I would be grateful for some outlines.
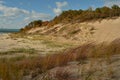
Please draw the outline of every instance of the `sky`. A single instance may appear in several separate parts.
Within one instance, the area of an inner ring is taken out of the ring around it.
[[[98,7],[106,6],[110,6],[109,7],[114,4],[116,4],[120,6],[120,0],[0,0],[0,28],[6,28],[10,29],[14,28],[15,29],[19,29],[23,27],[29,23],[30,22],[36,20],[41,20],[45,21],[48,20],[52,20],[55,16],[59,16],[62,12],[62,11],[67,10],[73,9],[71,10],[88,9],[90,7],[92,7],[94,9]]]

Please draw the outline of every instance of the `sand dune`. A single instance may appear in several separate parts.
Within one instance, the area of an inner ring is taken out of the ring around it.
[[[120,18],[116,18],[118,19],[102,20],[100,23],[99,21],[91,22],[82,23],[66,24],[56,25],[50,28],[43,27],[30,30],[29,32],[31,33],[38,32],[37,36],[36,34],[30,35],[26,35],[25,38],[9,38],[11,37],[7,34],[1,34],[0,37],[0,51],[6,51],[15,48],[34,48],[35,50],[39,50],[43,52],[41,53],[45,53],[43,51],[47,52],[48,54],[51,51],[55,51],[60,50],[64,48],[69,48],[69,46],[78,45],[82,44],[83,43],[94,41],[98,42],[102,42],[105,41],[110,42],[116,39],[120,38]],[[46,35],[40,35],[40,33],[44,34]],[[93,28],[94,28],[94,30],[90,30]],[[19,36],[18,34],[17,36]]]
[[[98,42],[107,41],[112,41],[117,38],[120,38],[120,18],[116,18],[118,19],[103,20],[100,22],[89,23],[89,24],[94,26],[96,30],[95,31],[95,32],[94,37],[93,35],[95,41],[100,41]]]
[[[77,23],[59,24],[55,25],[52,27],[44,27],[46,26],[39,28],[31,29],[31,30],[27,32],[29,33],[38,33],[48,35],[52,35],[58,37],[63,36],[61,37],[67,38],[73,40],[77,40],[82,43],[82,42],[93,41],[101,42],[106,41],[112,41],[117,38],[120,38],[120,16],[119,18],[113,19],[105,19],[100,21],[88,22],[81,23]],[[91,30],[94,26],[95,30]]]

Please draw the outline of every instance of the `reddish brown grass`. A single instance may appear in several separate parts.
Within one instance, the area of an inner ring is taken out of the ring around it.
[[[4,80],[12,80],[16,77],[11,77],[10,72],[12,75],[13,76],[17,75],[19,76],[15,78],[17,78],[22,75],[22,76],[27,75],[32,71],[39,70],[39,74],[44,72],[50,69],[58,66],[62,66],[67,64],[68,62],[77,60],[77,61],[86,59],[90,57],[96,57],[94,58],[98,57],[111,56],[109,55],[119,54],[120,52],[120,40],[118,39],[116,40],[115,40],[109,44],[105,43],[96,44],[92,43],[82,45],[78,47],[64,51],[57,54],[50,55],[44,56],[46,57],[39,56],[38,58],[28,59],[24,59],[20,61],[10,62],[11,61],[7,62],[0,62],[0,78],[2,78]],[[17,73],[19,74],[14,74]]]

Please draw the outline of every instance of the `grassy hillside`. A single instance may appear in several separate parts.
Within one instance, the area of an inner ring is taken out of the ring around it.
[[[40,27],[45,26],[54,26],[55,24],[64,23],[64,24],[67,23],[78,23],[94,20],[99,20],[108,18],[112,18],[120,16],[120,7],[116,5],[111,6],[113,7],[107,7],[105,6],[100,8],[96,8],[94,11],[92,8],[90,8],[86,10],[80,10],[82,9],[78,10],[73,10],[63,11],[60,15],[55,17],[54,19],[50,21],[46,21],[44,22],[40,20],[37,20],[30,23],[23,28],[22,27],[21,32],[24,32],[31,29],[32,28]]]
[[[52,24],[51,25],[57,24],[60,23],[72,23],[70,22],[74,23],[79,22],[83,22],[93,20],[103,19],[107,18],[111,18],[116,16],[120,16],[120,7],[116,5],[111,6],[113,7],[107,7],[105,6],[100,8],[96,8],[94,11],[92,8],[90,8],[86,10],[80,10],[82,9],[78,10],[73,10],[63,11],[62,14],[61,14],[53,19],[51,22]]]

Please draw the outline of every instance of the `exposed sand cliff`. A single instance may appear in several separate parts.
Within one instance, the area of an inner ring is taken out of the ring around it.
[[[120,38],[120,18],[116,18],[118,19],[103,20],[101,22],[97,22],[89,23],[89,25],[93,25],[95,28],[96,29],[95,32],[94,36],[93,36],[96,41],[101,41],[99,42],[106,41],[112,41],[117,38]]]
[[[63,37],[67,39],[76,40],[81,41],[79,42],[95,41],[100,42],[107,41],[111,41],[117,38],[120,38],[120,16],[119,18],[113,19],[106,19],[99,21],[88,22],[80,23],[75,23],[71,24],[73,23],[65,24],[58,24],[52,27],[45,27],[44,25],[44,27],[32,29],[28,31],[28,33],[32,33],[32,34],[36,33],[39,34],[50,35],[58,37]]]

